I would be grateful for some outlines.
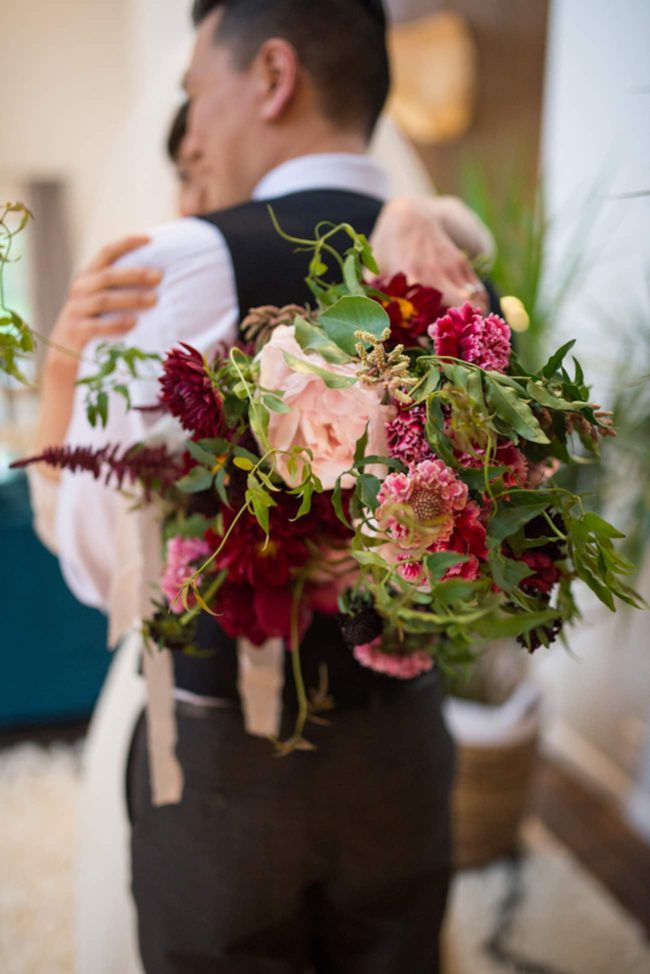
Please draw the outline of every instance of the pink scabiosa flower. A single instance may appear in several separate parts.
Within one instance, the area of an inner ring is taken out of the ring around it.
[[[433,457],[433,453],[425,435],[426,417],[426,405],[418,404],[409,408],[401,408],[393,420],[387,424],[386,429],[388,447],[390,455],[408,464],[417,463]]]
[[[398,473],[390,474],[383,483],[378,495],[377,522],[389,539],[402,549],[424,550],[436,542],[443,544],[453,535],[455,512],[462,510],[467,503],[468,488],[444,462],[436,457],[411,466],[408,474]]]
[[[432,657],[422,650],[401,655],[385,653],[381,651],[382,638],[379,636],[369,643],[355,646],[353,652],[356,659],[361,665],[380,673],[400,679],[411,679],[432,669],[433,663]]]
[[[170,610],[177,614],[184,612],[184,608],[180,595],[180,591],[183,585],[193,573],[195,563],[205,559],[209,553],[210,547],[206,541],[200,538],[189,538],[177,536],[170,539],[167,544],[166,561],[161,585],[162,590],[168,601]],[[188,602],[188,607],[192,607],[195,603],[195,598],[190,591]],[[200,585],[201,575],[198,580]]]
[[[174,348],[168,354],[163,364],[163,373],[159,380],[162,389],[161,397],[171,414],[179,419],[183,428],[200,438],[218,437],[224,432],[226,424],[221,399],[210,378],[202,355],[190,345],[181,342],[181,348]]]
[[[440,356],[457,358],[475,364],[484,369],[504,372],[509,364],[511,349],[510,345],[511,331],[506,322],[497,315],[491,314],[483,318],[480,311],[467,302],[461,307],[452,309],[429,327],[428,333],[433,340],[436,354]]]

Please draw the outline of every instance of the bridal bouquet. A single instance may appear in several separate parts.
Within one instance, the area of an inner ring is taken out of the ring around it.
[[[517,360],[506,321],[471,306],[443,309],[437,290],[409,285],[403,275],[381,279],[366,239],[346,225],[319,229],[314,240],[294,242],[311,253],[308,276],[314,307],[255,308],[242,323],[239,345],[208,360],[187,344],[171,350],[162,363],[160,407],[176,417],[188,435],[183,452],[173,456],[165,445],[52,450],[37,459],[143,485],[145,498],[164,502],[165,567],[160,600],[145,623],[146,638],[162,646],[192,653],[197,616],[202,611],[216,615],[225,632],[261,644],[269,637],[284,637],[292,653],[303,723],[308,709],[298,661],[301,636],[316,611],[337,613],[345,642],[360,664],[401,679],[411,678],[435,665],[448,668],[470,660],[481,642],[515,636],[528,651],[550,644],[577,613],[573,584],[579,578],[613,611],[616,598],[637,606],[640,598],[623,580],[632,569],[613,544],[622,534],[599,516],[586,510],[582,498],[554,484],[557,467],[598,457],[599,441],[613,434],[609,416],[592,403],[579,363],[566,364],[573,341],[558,350],[538,373],[527,372]],[[106,383],[120,360],[134,373],[137,350],[104,349],[104,366],[88,383],[90,419],[97,421],[107,411]],[[346,233],[350,248],[341,256],[332,242]],[[128,398],[128,387],[113,382],[115,390]]]

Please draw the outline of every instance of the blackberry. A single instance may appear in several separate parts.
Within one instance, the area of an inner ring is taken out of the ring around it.
[[[362,605],[358,608],[353,606],[350,614],[340,615],[338,619],[340,629],[344,639],[351,647],[371,642],[383,632],[383,622],[381,616],[371,605]]]

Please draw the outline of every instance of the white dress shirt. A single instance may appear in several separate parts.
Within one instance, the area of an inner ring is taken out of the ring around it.
[[[184,340],[203,352],[234,341],[241,312],[249,310],[238,308],[232,260],[222,235],[213,225],[196,218],[186,218],[154,229],[150,243],[121,259],[121,266],[152,266],[164,273],[156,306],[140,315],[137,324],[125,341],[149,352],[165,353],[175,344]],[[56,531],[62,570],[66,581],[80,601],[108,612],[110,606],[110,595],[116,572],[121,571],[115,541],[118,500],[116,493],[86,475],[64,472],[60,483]],[[294,158],[266,174],[253,193],[255,199],[267,199],[303,190],[322,188],[340,188],[386,199],[389,183],[383,170],[367,156],[348,154],[322,154]],[[72,445],[101,446],[108,442],[126,446],[157,434],[151,427],[151,414],[134,411],[127,412],[119,396],[112,396],[107,429],[89,427],[84,410],[84,387],[78,388],[66,442]],[[136,405],[149,405],[157,400],[156,381],[131,382],[132,399]],[[92,373],[97,340],[86,346],[80,378]]]

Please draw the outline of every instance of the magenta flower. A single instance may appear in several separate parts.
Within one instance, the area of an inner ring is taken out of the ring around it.
[[[209,553],[210,547],[206,541],[200,538],[189,538],[177,536],[170,539],[167,544],[167,557],[161,585],[162,590],[168,601],[170,610],[178,615],[185,611],[180,596],[181,588],[194,571],[194,563],[204,560]],[[191,592],[188,599],[188,609],[195,605],[195,598]],[[198,580],[200,585],[201,575]]]
[[[421,650],[403,655],[385,653],[381,651],[382,636],[378,636],[370,643],[355,646],[353,652],[356,659],[363,666],[378,672],[400,679],[411,679],[433,668],[433,660],[427,653]]]
[[[174,348],[168,354],[163,364],[163,373],[159,380],[162,390],[161,397],[171,414],[179,419],[183,428],[200,438],[219,437],[224,431],[226,425],[220,396],[214,387],[201,354],[189,344],[181,343],[182,348]]]
[[[504,372],[509,364],[511,349],[510,345],[511,331],[506,322],[497,315],[491,314],[484,319],[479,310],[474,308],[470,303],[466,303],[461,307],[452,309],[429,327],[428,333],[433,340],[436,354],[440,356],[457,358],[475,364],[484,369]]]
[[[389,474],[379,490],[376,517],[379,525],[391,541],[401,549],[416,549],[423,550],[435,543],[443,545],[450,539],[454,531],[455,514],[467,505],[468,488],[444,462],[436,457],[413,465],[407,474],[399,473]]]
[[[390,455],[408,464],[417,463],[433,457],[433,453],[425,435],[426,415],[426,406],[422,403],[409,408],[401,408],[395,418],[386,425],[387,441]]]

